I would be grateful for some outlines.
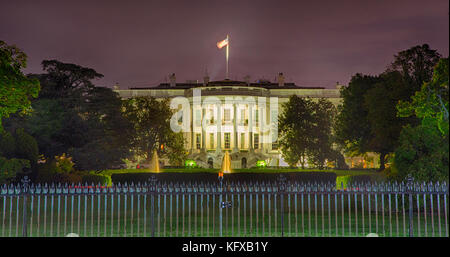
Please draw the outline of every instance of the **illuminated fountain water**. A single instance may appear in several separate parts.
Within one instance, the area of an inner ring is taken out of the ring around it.
[[[153,153],[152,159],[151,159],[149,167],[150,172],[154,172],[156,173],[160,172],[159,161],[158,154],[157,156],[157,152],[156,149]]]
[[[225,152],[225,154],[223,158],[222,167],[220,172],[223,173],[231,173],[231,160],[228,152]]]

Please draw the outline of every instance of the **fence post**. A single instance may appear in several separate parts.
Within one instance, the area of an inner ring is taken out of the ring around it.
[[[29,176],[23,176],[25,177],[21,180],[22,184],[22,188],[23,192],[22,192],[24,197],[23,204],[23,226],[22,235],[23,237],[27,237],[27,196],[29,192],[29,185],[30,179],[27,177]]]
[[[407,189],[409,200],[409,237],[413,237],[413,188],[413,178],[410,173],[407,177]]]
[[[284,194],[286,189],[285,187],[285,183],[286,179],[283,174],[280,174],[279,178],[278,179],[279,184],[278,188],[280,193],[281,204],[280,208],[281,212],[281,235],[283,238],[284,234]]]
[[[156,192],[156,179],[155,175],[151,175],[153,176],[150,179],[150,184],[151,202],[151,236],[154,237],[155,237],[155,233],[154,216],[154,196]]]
[[[223,225],[222,218],[223,220],[222,214],[223,204],[222,200],[223,186],[223,174],[221,177],[220,173],[218,177],[219,183],[219,188],[220,192],[219,197],[219,225],[220,237],[224,236],[222,234]]]

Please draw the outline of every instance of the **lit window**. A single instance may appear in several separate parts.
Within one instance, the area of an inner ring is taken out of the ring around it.
[[[244,124],[245,126],[246,114],[246,110],[245,109],[241,109],[241,124]]]
[[[209,109],[210,119],[210,124],[213,124],[214,122],[214,110],[213,109]]]
[[[278,141],[276,141],[272,143],[272,150],[278,150]]]
[[[214,133],[210,133],[210,148],[213,149],[214,149]]]
[[[244,149],[245,147],[245,133],[241,133],[241,149]]]
[[[225,149],[229,149],[230,147],[230,133],[224,133],[225,147]]]
[[[196,147],[197,149],[201,149],[201,135],[202,134],[198,133],[196,135]]]
[[[258,149],[259,147],[259,134],[254,134],[254,149]]]
[[[225,122],[229,122],[230,120],[230,109],[224,109],[224,120]]]

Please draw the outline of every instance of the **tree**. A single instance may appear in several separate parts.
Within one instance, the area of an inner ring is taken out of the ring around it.
[[[439,61],[434,70],[432,80],[423,84],[420,91],[418,91],[411,97],[411,101],[400,101],[397,107],[399,117],[405,117],[415,116],[420,119],[423,126],[436,126],[443,135],[448,134],[449,130],[449,58],[444,58]]]
[[[13,122],[11,126],[15,123],[23,124],[32,135],[36,137],[42,152],[49,160],[55,156],[67,153],[71,155],[77,169],[82,170],[100,170],[115,167],[123,162],[121,161],[130,155],[129,147],[132,124],[122,116],[122,101],[119,95],[109,88],[95,86],[92,80],[104,77],[92,69],[73,64],[60,62],[56,60],[46,60],[41,63],[46,73],[31,75],[41,81],[42,89],[40,96],[32,104],[36,111],[31,117]]]
[[[172,163],[182,163],[186,157],[186,153],[184,149],[184,140],[181,133],[177,134],[170,129],[170,120],[173,113],[169,107],[168,100],[159,101],[152,97],[136,97],[128,99],[123,102],[124,116],[133,124],[133,129],[131,145],[135,153],[149,160],[151,159],[153,151],[157,150],[159,156],[166,155]]]
[[[34,168],[37,164],[37,163],[39,156],[39,152],[38,145],[36,141],[32,136],[25,132],[23,128],[20,128],[15,131],[16,153],[15,155],[17,158],[29,160],[32,168]]]
[[[348,86],[341,89],[340,95],[344,102],[338,108],[338,112],[335,123],[334,132],[335,130],[336,143],[342,147],[347,154],[352,155],[358,155],[370,151],[369,147],[369,143],[371,139],[371,129],[368,117],[368,111],[365,105],[365,96],[370,89],[374,88],[375,84],[381,81],[380,77],[358,74],[357,74],[352,77]]]
[[[334,105],[329,101],[323,98],[317,101],[312,103],[312,114],[313,119],[310,133],[311,137],[311,143],[307,152],[308,154],[308,159],[312,161],[310,162],[320,169],[323,169],[326,159],[335,159],[331,157],[335,155],[332,145],[333,133],[332,128],[336,113],[336,109]]]
[[[44,85],[40,94],[40,98],[63,99],[64,105],[74,107],[80,104],[78,102],[84,102],[85,98],[90,90],[91,90],[95,87],[91,80],[102,78],[102,74],[98,73],[93,69],[69,63],[65,63],[55,60],[44,60],[42,63],[43,70],[47,73],[41,74],[35,74],[30,77],[38,78],[41,82]]]
[[[292,167],[296,166],[300,162],[302,168],[304,168],[306,163],[307,151],[311,142],[309,133],[312,131],[312,123],[313,119],[312,114],[312,101],[307,99],[301,98],[295,95],[292,95],[287,103],[283,103],[283,110],[279,118],[279,143],[282,153],[282,155],[286,162]]]
[[[376,83],[372,89],[368,90],[364,97],[364,106],[367,111],[367,117],[370,127],[369,139],[367,142],[367,149],[380,154],[380,170],[385,170],[385,158],[387,154],[394,152],[394,151],[398,144],[398,140],[402,127],[408,124],[414,124],[413,120],[397,117],[396,103],[406,95],[411,95],[404,91],[410,90],[404,82],[402,75],[398,72],[394,71],[392,72],[387,72],[380,75],[381,80],[377,83]]]
[[[19,174],[22,173],[24,168],[36,168],[38,157],[38,148],[35,139],[25,132],[20,127],[15,133],[11,133],[5,130],[0,133],[0,182],[9,181],[14,178]]]
[[[431,49],[427,43],[422,45],[418,45],[406,50],[400,52],[396,55],[394,55],[394,59],[387,71],[393,70],[400,71],[406,82],[410,86],[411,92],[419,91],[423,83],[428,81],[431,79],[435,65],[437,64],[441,56],[436,50]]]
[[[64,142],[66,140],[59,140],[63,136],[60,136],[62,130],[67,124],[68,114],[62,105],[59,100],[53,99],[38,98],[32,102],[32,107],[34,111],[30,116],[23,117],[17,116],[13,116],[5,123],[5,127],[9,126],[11,131],[23,126],[28,133],[35,138],[38,144],[40,153],[48,157],[53,157],[62,153],[67,152],[68,147]]]
[[[0,41],[0,131],[3,130],[2,121],[3,118],[8,118],[10,114],[15,113],[19,111],[23,114],[29,113],[31,110],[31,103],[30,98],[37,97],[40,88],[39,81],[35,79],[31,79],[27,77],[22,73],[21,69],[26,67],[27,55],[14,45],[10,46],[3,41]]]
[[[430,80],[433,67],[439,59],[440,55],[434,50],[429,49],[429,45],[420,45],[398,53],[388,69],[378,76],[364,76],[358,73],[354,76],[348,86],[341,91],[341,96],[344,101],[339,113],[336,124],[336,141],[347,153],[362,154],[369,152],[376,152],[380,154],[380,170],[384,170],[385,157],[388,153],[392,153],[397,146],[401,128],[407,124],[414,126],[418,123],[416,117],[396,117],[396,104],[400,101],[408,100],[423,83]]]
[[[420,124],[414,127],[410,126],[405,127],[401,132],[400,139],[400,145],[395,152],[394,167],[398,174],[398,179],[403,179],[410,173],[417,181],[448,181],[449,175],[449,121],[448,114],[449,98],[448,89],[449,83],[448,58],[440,60],[434,70],[432,80],[423,84],[420,91],[416,92],[414,96],[411,97],[411,101],[402,101],[397,105],[399,117],[406,117],[415,116],[421,120]]]
[[[14,158],[8,159],[4,157],[0,156],[0,183],[3,183],[11,181],[13,179],[25,169],[23,168],[30,168],[30,164],[28,160]]]
[[[400,137],[400,146],[395,150],[394,167],[397,172],[397,178],[402,181],[408,174],[412,175],[416,181],[448,181],[449,177],[449,139],[448,135],[442,136],[437,126],[421,125],[414,127],[407,125],[402,131]]]
[[[282,152],[283,158],[291,167],[296,166],[299,162],[304,169],[307,160],[312,164],[321,169],[323,168],[326,159],[330,159],[334,154],[332,147],[332,126],[336,110],[333,104],[325,99],[320,99],[316,102],[312,100],[303,98],[294,95],[290,97],[288,102],[284,104],[283,109],[279,119],[279,142]]]

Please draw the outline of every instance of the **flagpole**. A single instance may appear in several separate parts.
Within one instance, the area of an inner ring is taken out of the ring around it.
[[[229,64],[228,66],[229,60],[228,62],[229,58],[229,44],[230,44],[229,40],[229,36],[227,34],[227,42],[228,42],[226,46],[226,79],[229,79]]]

